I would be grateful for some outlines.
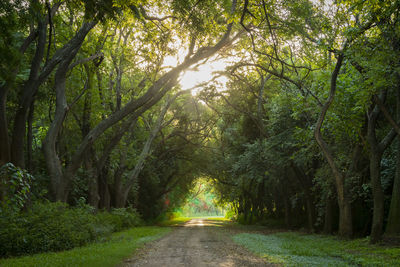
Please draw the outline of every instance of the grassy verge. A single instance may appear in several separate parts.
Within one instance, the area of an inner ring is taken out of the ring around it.
[[[17,258],[4,259],[0,260],[0,266],[114,266],[122,262],[122,260],[130,256],[138,248],[148,242],[159,238],[170,231],[170,228],[152,227],[137,227],[125,231],[113,234],[109,241],[98,243],[94,243],[84,247],[76,248],[67,251],[46,253],[39,254]]]
[[[244,233],[233,236],[235,242],[247,248],[251,251],[267,259],[269,262],[281,264],[284,266],[400,266],[400,247],[385,247],[377,245],[370,245],[367,239],[343,240],[334,237],[318,235],[308,235],[290,232],[286,232],[267,235]]]
[[[231,219],[220,216],[216,216],[212,217],[206,217],[203,219],[214,221],[229,222],[231,222]]]
[[[191,217],[178,217],[168,220],[162,221],[158,223],[156,223],[160,226],[176,226],[181,225],[192,219]]]

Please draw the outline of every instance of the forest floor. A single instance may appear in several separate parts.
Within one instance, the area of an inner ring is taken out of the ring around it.
[[[229,223],[223,221],[208,219],[192,219],[184,224],[175,228],[171,233],[159,240],[149,244],[135,254],[134,258],[126,259],[123,266],[162,266],[166,267],[179,266],[221,266],[225,267],[238,266],[277,266],[267,262],[263,259],[254,255],[243,247],[236,244],[230,237],[241,232],[240,228],[230,227]]]

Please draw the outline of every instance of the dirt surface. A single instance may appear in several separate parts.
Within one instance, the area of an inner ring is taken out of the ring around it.
[[[136,254],[134,258],[129,259],[124,262],[125,266],[155,266],[159,267],[186,266],[194,267],[201,266],[221,266],[225,267],[238,266],[274,266],[273,264],[269,264],[262,259],[254,255],[241,246],[235,244],[230,237],[233,233],[231,228],[226,226],[226,224],[220,221],[216,221],[200,219],[193,219],[181,227],[177,227],[169,234],[163,238],[157,241],[152,243]]]

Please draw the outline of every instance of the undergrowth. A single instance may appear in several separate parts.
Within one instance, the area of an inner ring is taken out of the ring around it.
[[[108,241],[97,243],[93,243],[87,246],[60,252],[51,252],[16,258],[12,258],[0,260],[0,266],[4,267],[35,266],[47,266],[51,267],[66,266],[100,266],[104,267],[111,266],[115,266],[122,263],[121,262],[126,258],[132,255],[135,250],[143,245],[147,242],[158,239],[170,231],[170,228],[164,227],[136,227],[125,231],[112,234],[112,235]]]

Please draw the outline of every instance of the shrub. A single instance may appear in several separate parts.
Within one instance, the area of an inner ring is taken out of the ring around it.
[[[38,253],[40,252],[65,250],[84,245],[90,242],[107,238],[112,232],[139,225],[141,221],[139,216],[134,210],[126,209],[115,209],[111,213],[103,212],[95,214],[92,208],[86,205],[72,208],[63,203],[34,203],[28,211],[24,212],[20,212],[7,211],[0,214],[0,256],[9,256]]]
[[[104,224],[108,225],[113,228],[111,229],[114,231],[120,231],[127,228],[137,226],[142,224],[142,222],[140,216],[135,209],[129,208],[119,208],[117,209],[112,209],[111,212],[102,212],[97,215],[98,219]]]
[[[7,210],[11,210],[16,212],[25,206],[30,194],[31,184],[34,179],[27,171],[22,169],[15,166],[11,163],[7,163],[0,167],[0,212],[7,212]]]

